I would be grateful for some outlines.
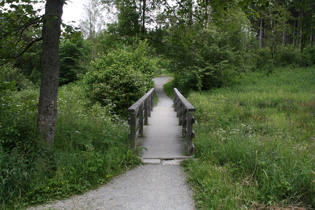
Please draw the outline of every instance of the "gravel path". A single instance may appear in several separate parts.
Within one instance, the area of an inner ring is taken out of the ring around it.
[[[124,174],[115,178],[109,183],[95,190],[90,191],[82,195],[74,196],[68,199],[32,208],[28,210],[43,209],[60,209],[78,210],[85,209],[100,210],[104,209],[115,210],[136,210],[140,209],[151,210],[194,210],[195,208],[194,202],[192,198],[193,194],[190,188],[187,186],[186,181],[185,174],[179,165],[180,161],[178,160],[170,160],[150,159],[145,162],[150,164],[141,165],[132,170],[131,170]],[[165,97],[163,90],[161,93],[161,87],[171,78],[156,78],[155,81],[156,89],[159,100],[158,106],[171,107],[172,103],[168,97]],[[178,138],[178,134],[176,134],[174,138]]]
[[[76,196],[69,199],[30,209],[63,209],[68,210],[87,209],[104,210],[102,209],[119,210],[127,209],[134,210],[142,209],[149,210],[165,210],[169,209],[188,210],[194,209],[194,205],[191,192],[185,183],[185,177],[180,167],[181,166],[163,165],[142,165],[113,180],[107,185],[101,187],[95,190],[90,191],[82,195]]]

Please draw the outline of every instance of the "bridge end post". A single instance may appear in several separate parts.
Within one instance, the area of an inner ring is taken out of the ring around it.
[[[130,127],[130,132],[128,137],[129,137],[130,144],[131,150],[136,151],[136,123],[137,119],[136,118],[136,114],[135,110],[130,110],[130,109],[128,110],[130,113],[129,123]]]
[[[194,110],[190,111],[187,111],[187,129],[186,133],[187,145],[187,151],[189,156],[191,156],[192,155],[194,150],[193,139],[195,136],[195,132],[193,130],[193,124],[195,120],[194,119],[193,114]]]
[[[187,152],[190,157],[193,154],[194,150],[193,139],[195,136],[193,129],[194,120],[193,113],[196,110],[178,90],[177,88],[174,88],[174,106],[176,113],[177,111],[177,116],[179,119],[179,123],[182,127],[182,135],[186,140],[186,141]]]

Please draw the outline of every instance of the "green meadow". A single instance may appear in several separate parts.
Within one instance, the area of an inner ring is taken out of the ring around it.
[[[270,74],[263,72],[254,72],[237,79],[231,86],[204,92],[196,92],[190,93],[188,99],[197,109],[195,114],[196,122],[194,128],[197,136],[194,140],[195,150],[195,160],[188,160],[183,164],[188,174],[188,180],[195,192],[196,205],[198,209],[261,209],[277,207],[294,207],[315,208],[315,68],[300,68],[296,69],[286,68],[284,69],[277,69]]]

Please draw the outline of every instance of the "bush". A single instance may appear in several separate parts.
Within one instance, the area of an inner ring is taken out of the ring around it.
[[[275,58],[277,66],[285,66],[298,67],[305,66],[302,57],[302,55],[299,49],[297,49],[293,46],[285,46],[287,47],[283,47],[280,53],[275,56]]]
[[[156,70],[156,66],[150,60],[143,49],[140,47],[133,53],[126,51],[120,50],[112,52],[105,56],[98,58],[93,64],[94,70],[87,73],[84,78],[84,82],[86,85],[86,93],[92,104],[98,103],[108,107],[114,111],[114,114],[118,114],[124,117],[129,106],[130,106],[146,93],[149,89],[153,87],[153,83],[152,79]]]
[[[228,61],[223,61],[219,63],[214,65],[209,64],[209,65],[203,68],[199,68],[198,66],[194,66],[188,67],[182,70],[181,74],[176,75],[176,85],[184,94],[191,90],[208,90],[221,87],[230,83],[233,77],[237,75],[233,66],[228,64]]]
[[[262,70],[272,71],[273,67],[273,63],[274,63],[271,57],[271,53],[269,48],[261,48],[257,50],[254,55],[255,57],[256,63],[255,65],[257,69]]]
[[[72,84],[65,85],[59,89],[58,106],[59,112],[54,147],[49,147],[43,143],[37,132],[37,127],[36,123],[38,90],[26,90],[18,92],[10,92],[9,87],[5,87],[0,83],[1,100],[0,105],[1,116],[0,123],[0,209],[21,209],[32,204],[38,204],[51,200],[64,198],[77,193],[81,193],[94,188],[109,181],[114,176],[140,163],[139,158],[129,149],[128,138],[128,124],[123,121],[114,121],[108,114],[108,109],[97,104],[87,109],[87,102],[82,85]]]
[[[0,170],[0,203],[3,205],[14,205],[24,199],[23,197],[28,191],[36,173],[41,173],[45,174],[46,170],[50,169],[49,164],[39,169],[37,162],[38,158],[42,155],[43,149],[40,143],[36,125],[37,109],[37,101],[38,95],[36,90],[25,90],[21,92],[12,91],[7,92],[5,98],[1,93],[0,106],[1,117],[0,120]]]
[[[248,54],[245,50],[241,49],[236,50],[229,45],[230,37],[225,37],[224,34],[217,33],[208,29],[200,30],[200,33],[194,35],[194,40],[186,40],[191,42],[187,47],[178,45],[176,50],[178,55],[175,56],[176,61],[175,72],[177,73],[175,84],[182,92],[187,92],[191,90],[209,90],[215,88],[221,87],[230,83],[235,77],[244,72],[247,72],[251,67],[251,59],[248,58]]]
[[[83,76],[86,72],[85,68],[83,68],[83,62],[88,57],[85,55],[89,53],[86,46],[83,44],[83,40],[79,39],[76,43],[68,41],[63,42],[60,47],[60,79],[59,84],[62,85],[67,84],[71,82],[77,81],[78,79],[83,77]]]
[[[302,55],[303,61],[303,66],[314,66],[315,64],[315,47],[309,47],[305,49],[304,50]]]
[[[212,46],[203,53],[197,63],[193,65],[186,67],[180,71],[177,72],[175,84],[183,93],[187,92],[191,90],[208,90],[225,86],[231,83],[237,76],[246,71],[243,55],[239,52],[233,52],[226,49],[220,49],[216,46]]]
[[[1,77],[4,82],[8,83],[13,82],[18,90],[22,90],[28,88],[34,88],[34,86],[32,82],[23,75],[21,70],[17,68],[13,67],[13,65],[9,63],[1,66],[0,67]]]

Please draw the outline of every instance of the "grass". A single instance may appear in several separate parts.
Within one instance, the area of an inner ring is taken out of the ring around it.
[[[139,159],[128,147],[128,124],[124,121],[114,117],[107,108],[99,105],[88,107],[88,102],[85,98],[82,86],[77,84],[70,84],[60,88],[58,101],[59,113],[54,148],[48,148],[40,142],[36,132],[36,126],[37,90],[19,92],[8,103],[11,108],[2,113],[1,125],[3,129],[0,135],[0,165],[3,173],[0,173],[0,208],[7,209],[20,209],[31,205],[35,205],[58,199],[63,199],[75,194],[79,194],[104,184],[116,176],[140,163]],[[7,124],[11,121],[15,123]]]
[[[196,124],[194,128],[196,133],[195,146],[195,156],[199,159],[195,161],[187,161],[184,165],[189,175],[188,179],[196,194],[195,197],[198,209],[238,209],[270,207],[301,206],[308,208],[315,208],[315,86],[315,69],[278,69],[271,75],[267,76],[262,72],[252,73],[240,79],[235,85],[207,92],[191,93],[188,99],[198,110],[195,114]]]
[[[174,77],[174,73],[171,72],[166,69],[162,68],[157,72],[155,73],[155,77]]]
[[[175,87],[174,83],[174,79],[173,78],[170,82],[166,83],[163,87],[163,89],[167,96],[171,98],[172,100],[174,96],[174,87]]]

